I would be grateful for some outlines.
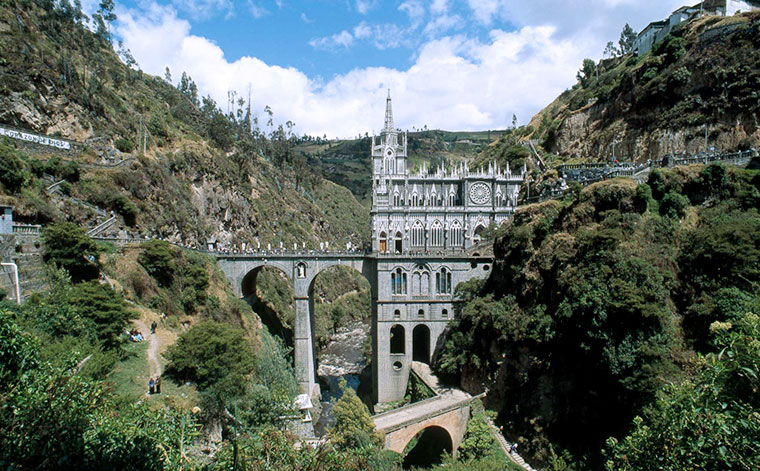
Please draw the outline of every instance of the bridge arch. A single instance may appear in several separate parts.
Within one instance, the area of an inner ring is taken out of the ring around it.
[[[403,468],[408,469],[414,466],[427,467],[441,463],[444,453],[452,454],[454,452],[452,434],[444,427],[437,425],[430,425],[420,430],[413,438],[416,438],[416,443],[409,449],[412,442],[411,438],[405,447],[404,454]]]
[[[242,297],[258,315],[262,322],[269,330],[271,334],[281,338],[287,346],[292,347],[293,343],[294,316],[293,309],[293,292],[292,279],[288,271],[279,264],[262,264],[247,271],[242,277],[239,287]],[[287,281],[287,288],[275,284],[277,291],[286,290],[281,293],[289,305],[290,312],[277,312],[274,307],[260,296],[256,285],[261,280],[261,276],[264,271],[284,274]]]

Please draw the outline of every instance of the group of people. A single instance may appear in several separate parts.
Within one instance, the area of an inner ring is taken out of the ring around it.
[[[141,342],[145,340],[144,334],[136,329],[131,329],[133,330],[128,331],[129,339],[132,342]]]
[[[161,392],[161,376],[157,375],[156,377],[150,377],[148,384],[148,395],[158,394],[162,393]]]

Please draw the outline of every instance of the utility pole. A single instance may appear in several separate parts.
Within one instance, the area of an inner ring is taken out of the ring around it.
[[[707,153],[709,149],[708,144],[708,128],[707,123],[706,121],[704,125],[705,139],[705,152]]]

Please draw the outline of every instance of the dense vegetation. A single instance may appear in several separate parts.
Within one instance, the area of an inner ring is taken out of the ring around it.
[[[546,463],[563,454],[566,469],[602,468],[601,450],[607,438],[624,436],[634,416],[648,410],[664,383],[682,384],[700,370],[695,354],[715,351],[715,338],[709,327],[715,323],[742,324],[750,312],[760,311],[760,238],[760,176],[752,172],[697,166],[652,173],[648,184],[637,185],[631,180],[616,180],[593,185],[563,200],[524,207],[502,231],[495,245],[496,261],[489,282],[460,285],[459,293],[464,301],[437,360],[436,368],[474,389],[489,387],[488,405],[498,410],[500,419],[536,458]],[[746,404],[749,399],[719,387],[714,397]],[[675,395],[687,393],[688,386],[675,386]]]
[[[4,111],[0,118],[6,124],[81,141],[70,154],[60,157],[36,148],[20,152],[5,144],[0,148],[1,160],[0,197],[16,207],[16,216],[19,221],[39,223],[68,220],[81,224],[93,222],[92,210],[68,198],[46,194],[43,173],[64,181],[61,192],[118,214],[122,231],[162,237],[200,247],[213,240],[237,246],[292,244],[305,242],[314,249],[322,239],[340,246],[349,240],[359,246],[366,236],[368,213],[348,190],[321,178],[294,149],[296,140],[292,123],[274,125],[273,111],[266,106],[266,122],[258,123],[250,104],[240,99],[227,114],[209,97],[199,97],[193,79],[183,74],[176,87],[166,79],[143,74],[127,49],[113,50],[109,30],[114,18],[113,3],[106,2],[94,17],[95,33],[83,26],[86,20],[77,2],[38,0],[9,0],[0,14],[0,52],[0,102]],[[109,154],[115,160],[132,159],[115,168],[93,167]]]

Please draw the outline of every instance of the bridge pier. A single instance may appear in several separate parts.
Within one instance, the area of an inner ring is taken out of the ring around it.
[[[308,296],[303,296],[295,295],[295,312],[294,353],[295,373],[299,388],[301,394],[306,394],[313,395],[315,387],[315,365],[312,317],[312,304]]]

